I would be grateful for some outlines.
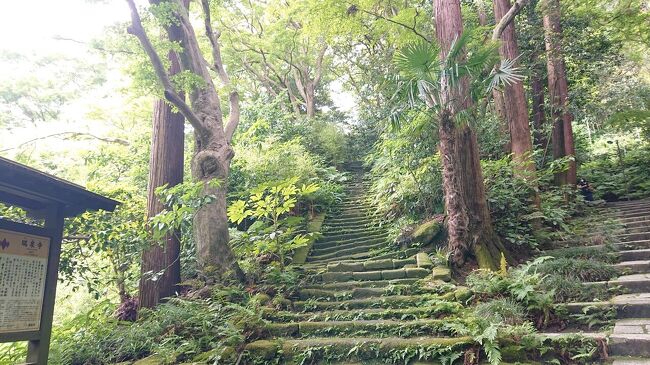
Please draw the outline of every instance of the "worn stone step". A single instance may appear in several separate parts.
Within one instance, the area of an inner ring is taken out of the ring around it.
[[[650,208],[644,208],[642,209],[634,210],[622,212],[612,212],[611,216],[615,218],[623,219],[632,218],[637,218],[644,217],[647,219],[650,215]]]
[[[629,273],[639,273],[650,272],[650,260],[638,260],[634,261],[624,261],[613,265],[622,272]]]
[[[355,254],[359,254],[363,253],[370,254],[372,250],[377,250],[388,246],[386,241],[379,241],[375,242],[371,241],[367,244],[354,246],[352,247],[339,250],[330,253],[318,255],[312,255],[308,256],[307,261],[320,261],[324,260],[342,258],[350,256]]]
[[[627,334],[616,334],[616,326],[614,332],[609,338],[608,346],[609,354],[616,356],[635,356],[650,357],[650,334],[646,333],[640,334],[635,334],[631,333]]]
[[[608,362],[606,363],[613,365],[650,365],[650,359],[646,358],[623,357],[619,357],[615,356],[617,357],[610,357]]]
[[[262,318],[276,322],[315,321],[350,320],[366,320],[389,319],[412,320],[423,318],[431,319],[444,317],[457,314],[463,310],[463,306],[457,302],[441,302],[437,303],[433,302],[431,305],[416,307],[391,309],[379,308],[365,308],[352,311],[348,310],[334,310],[307,312],[298,312],[280,311],[270,308],[264,308],[262,311]]]
[[[295,309],[306,312],[315,311],[351,309],[376,308],[392,309],[425,306],[429,300],[435,301],[446,298],[453,298],[453,292],[450,296],[420,295],[407,296],[394,296],[383,298],[375,298],[355,299],[340,301],[297,301],[293,303]]]
[[[626,225],[632,223],[636,223],[638,222],[650,220],[650,217],[642,216],[638,216],[636,217],[632,217],[624,218],[618,217],[620,218],[616,218],[616,221],[621,224]]]
[[[645,240],[650,240],[650,232],[639,232],[637,233],[633,233],[619,234],[614,236],[613,238],[615,241],[622,242],[634,241]]]
[[[382,359],[398,351],[418,351],[423,348],[434,347],[448,347],[460,350],[470,346],[473,342],[472,337],[462,337],[452,338],[436,337],[402,338],[398,337],[380,338],[369,338],[359,337],[355,338],[335,337],[324,338],[261,340],[250,343],[244,347],[248,357],[245,361],[256,361],[256,363],[264,363],[264,361],[270,361],[280,356],[282,361],[287,363],[292,361],[294,356],[300,355],[304,361],[303,351],[310,349],[320,349],[327,348],[328,354],[338,354],[350,361],[357,360],[357,354],[363,354],[364,364],[372,356]],[[316,350],[314,353],[315,359],[311,362],[320,360],[322,355]],[[425,352],[420,360],[428,360]]]
[[[384,288],[390,286],[409,285],[413,284],[419,280],[418,278],[405,278],[403,279],[385,280],[363,281],[352,281],[328,283],[321,283],[318,285],[308,285],[304,287],[307,289],[341,290],[350,290],[356,288]]]
[[[613,280],[597,282],[585,283],[587,285],[591,285],[614,289],[622,288],[624,290],[628,293],[639,293],[650,292],[650,273],[642,273],[638,274],[624,275],[619,277]]]
[[[369,260],[361,262],[338,262],[327,264],[327,272],[361,272],[379,270],[399,269],[407,265],[416,265],[418,261],[413,257],[409,258],[399,259]]]
[[[363,281],[367,280],[371,281],[382,280],[391,280],[409,278],[423,278],[431,274],[431,270],[420,268],[402,268],[398,269],[393,269],[370,271],[348,272],[327,272],[322,274],[321,278],[323,282],[335,282],[358,281]]]
[[[326,242],[315,244],[312,249],[311,255],[318,256],[335,252],[355,247],[362,246],[366,246],[371,244],[384,243],[388,242],[387,238],[388,238],[387,234],[379,234],[374,236],[357,238],[343,241]]]
[[[438,294],[446,288],[426,287],[421,287],[404,284],[398,284],[377,288],[373,288],[363,287],[339,289],[311,288],[306,288],[300,289],[298,295],[299,299],[304,301],[309,299],[328,300],[360,299],[378,297],[388,297],[396,295]],[[420,278],[411,278],[417,280]]]
[[[373,237],[379,235],[385,236],[389,233],[386,230],[377,228],[378,229],[370,229],[366,230],[360,229],[355,232],[351,233],[333,233],[324,235],[316,244],[334,242],[343,242],[349,240],[360,238],[364,238]]]
[[[367,219],[363,219],[355,220],[332,224],[333,223],[328,223],[324,226],[323,233],[326,234],[334,232],[353,232],[359,229],[365,229],[382,228],[384,221],[377,219]]]
[[[418,336],[453,336],[454,332],[451,325],[466,323],[459,319],[444,318],[446,319],[421,319],[413,321],[385,320],[387,319],[370,320],[326,321],[311,321],[280,323],[269,324],[266,327],[272,337],[289,337],[348,336],[354,337],[369,336],[377,338],[396,336],[403,338],[410,338]]]
[[[391,258],[402,258],[410,256],[414,254],[413,250],[417,252],[417,249],[408,249],[404,251],[369,252],[360,253],[342,257],[337,257],[328,259],[314,260],[309,263],[317,263],[325,265],[332,262],[356,261],[369,260],[375,260]]]
[[[602,307],[615,307],[617,311],[617,318],[621,319],[628,318],[646,318],[650,317],[650,293],[638,293],[634,294],[626,294],[615,296],[608,301],[594,302],[585,302],[567,303],[566,307],[569,312],[575,314],[582,313],[582,309],[587,306]]]
[[[648,220],[633,221],[625,223],[622,226],[628,229],[635,228],[650,228],[650,219]]]
[[[621,261],[627,261],[646,260],[650,260],[650,249],[639,249],[637,250],[624,250],[617,253],[619,256]]]

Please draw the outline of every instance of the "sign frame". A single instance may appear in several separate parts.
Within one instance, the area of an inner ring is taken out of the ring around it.
[[[50,245],[48,255],[47,268],[39,329],[35,331],[24,331],[0,333],[0,342],[13,342],[28,341],[28,355],[26,364],[46,364],[49,350],[57,283],[63,228],[63,215],[56,205],[44,211],[44,219],[45,223],[43,227],[20,223],[0,218],[0,229],[19,233],[35,235],[50,238]]]

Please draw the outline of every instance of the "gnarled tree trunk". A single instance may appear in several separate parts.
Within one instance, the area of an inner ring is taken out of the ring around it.
[[[568,90],[565,65],[562,52],[562,31],[560,23],[560,0],[544,0],[543,5],[543,21],[545,33],[545,41],[547,56],[547,67],[549,96],[551,104],[551,114],[554,120],[553,131],[553,155],[555,159],[567,156],[575,156],[575,152],[572,127],[572,116],[568,109]],[[569,163],[568,171],[556,175],[556,183],[571,185],[575,187],[577,178],[576,164],[575,160]]]
[[[443,89],[442,102],[444,109],[440,114],[439,126],[440,148],[443,171],[443,185],[449,232],[449,247],[451,254],[451,263],[457,269],[475,261],[482,268],[497,269],[502,252],[508,255],[493,228],[488,208],[479,155],[478,145],[474,131],[467,125],[456,125],[454,118],[455,114],[471,106],[471,102],[468,95],[468,79],[462,79],[457,85],[449,86],[447,80],[440,80]],[[436,37],[441,47],[441,59],[445,58],[452,44],[463,32],[460,4],[459,0],[433,0]]]

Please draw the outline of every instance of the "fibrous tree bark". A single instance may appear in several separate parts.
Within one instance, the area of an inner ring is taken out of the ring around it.
[[[510,135],[510,150],[516,162],[525,170],[531,172],[535,172],[535,166],[531,159],[532,147],[531,135],[528,116],[528,109],[522,79],[505,85],[503,91],[503,103],[505,110],[505,117]],[[514,21],[511,21],[508,25],[503,28],[503,32],[498,36],[501,41],[499,52],[502,60],[517,60],[520,56],[516,37]],[[510,11],[511,7],[510,0],[493,0],[495,19],[498,23]],[[516,67],[520,62],[515,62]]]
[[[450,258],[452,264],[457,270],[474,261],[482,268],[497,269],[502,253],[509,257],[499,238],[494,231],[488,209],[476,135],[469,125],[456,123],[454,116],[471,106],[469,95],[469,80],[465,77],[452,86],[443,76],[441,83],[442,92],[441,99],[442,110],[439,115],[439,128],[440,148],[443,172],[443,185],[448,223]],[[463,31],[460,2],[456,0],[433,0],[436,37],[441,47],[440,58],[445,59],[453,44]]]
[[[147,216],[151,218],[164,210],[164,206],[155,194],[157,188],[165,185],[174,186],[182,182],[184,166],[184,118],[182,114],[173,111],[171,106],[163,99],[159,99],[154,103],[153,124],[147,204]],[[139,307],[154,308],[161,299],[175,294],[177,285],[180,281],[180,241],[177,234],[171,233],[166,236],[162,242],[155,243],[142,252],[141,275],[139,286]],[[171,76],[180,72],[180,62],[175,52],[171,51],[167,54],[171,65],[168,71]],[[181,39],[181,28],[173,24],[167,27],[167,36],[170,41],[178,43]],[[163,273],[157,278],[159,272]]]
[[[545,35],[545,44],[546,48],[549,98],[551,106],[551,114],[554,122],[552,135],[553,155],[555,159],[567,156],[575,156],[575,151],[572,127],[572,116],[568,109],[568,88],[566,76],[566,70],[562,52],[562,31],[560,21],[560,0],[543,0],[543,20]],[[556,183],[562,185],[567,184],[575,187],[577,178],[576,163],[573,159],[569,164],[568,171],[556,174]]]
[[[197,248],[197,260],[203,272],[212,272],[222,275],[230,271],[241,280],[246,280],[229,245],[228,221],[226,210],[226,196],[230,165],[234,152],[230,144],[240,118],[239,95],[231,83],[222,61],[220,46],[218,40],[220,34],[213,31],[208,0],[202,0],[202,5],[206,35],[210,42],[213,62],[209,63],[202,55],[197,38],[187,10],[183,5],[181,0],[174,0],[173,15],[181,30],[181,70],[190,72],[201,78],[202,83],[193,87],[189,93],[190,105],[186,103],[173,86],[168,73],[165,69],[159,56],[144,30],[138,10],[133,0],[127,0],[131,13],[132,24],[128,29],[129,33],[137,37],[151,62],[157,77],[164,90],[165,98],[178,109],[194,128],[195,144],[195,154],[192,159],[191,169],[193,178],[203,184],[203,195],[212,197],[212,201],[199,209],[195,215],[193,227]],[[229,111],[227,123],[222,109],[220,97],[210,75],[210,68],[214,69],[225,89],[229,89]]]

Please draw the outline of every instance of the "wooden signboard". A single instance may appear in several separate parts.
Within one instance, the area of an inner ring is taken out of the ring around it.
[[[50,238],[19,232],[0,229],[0,334],[24,332],[39,331],[42,315],[50,245]]]

